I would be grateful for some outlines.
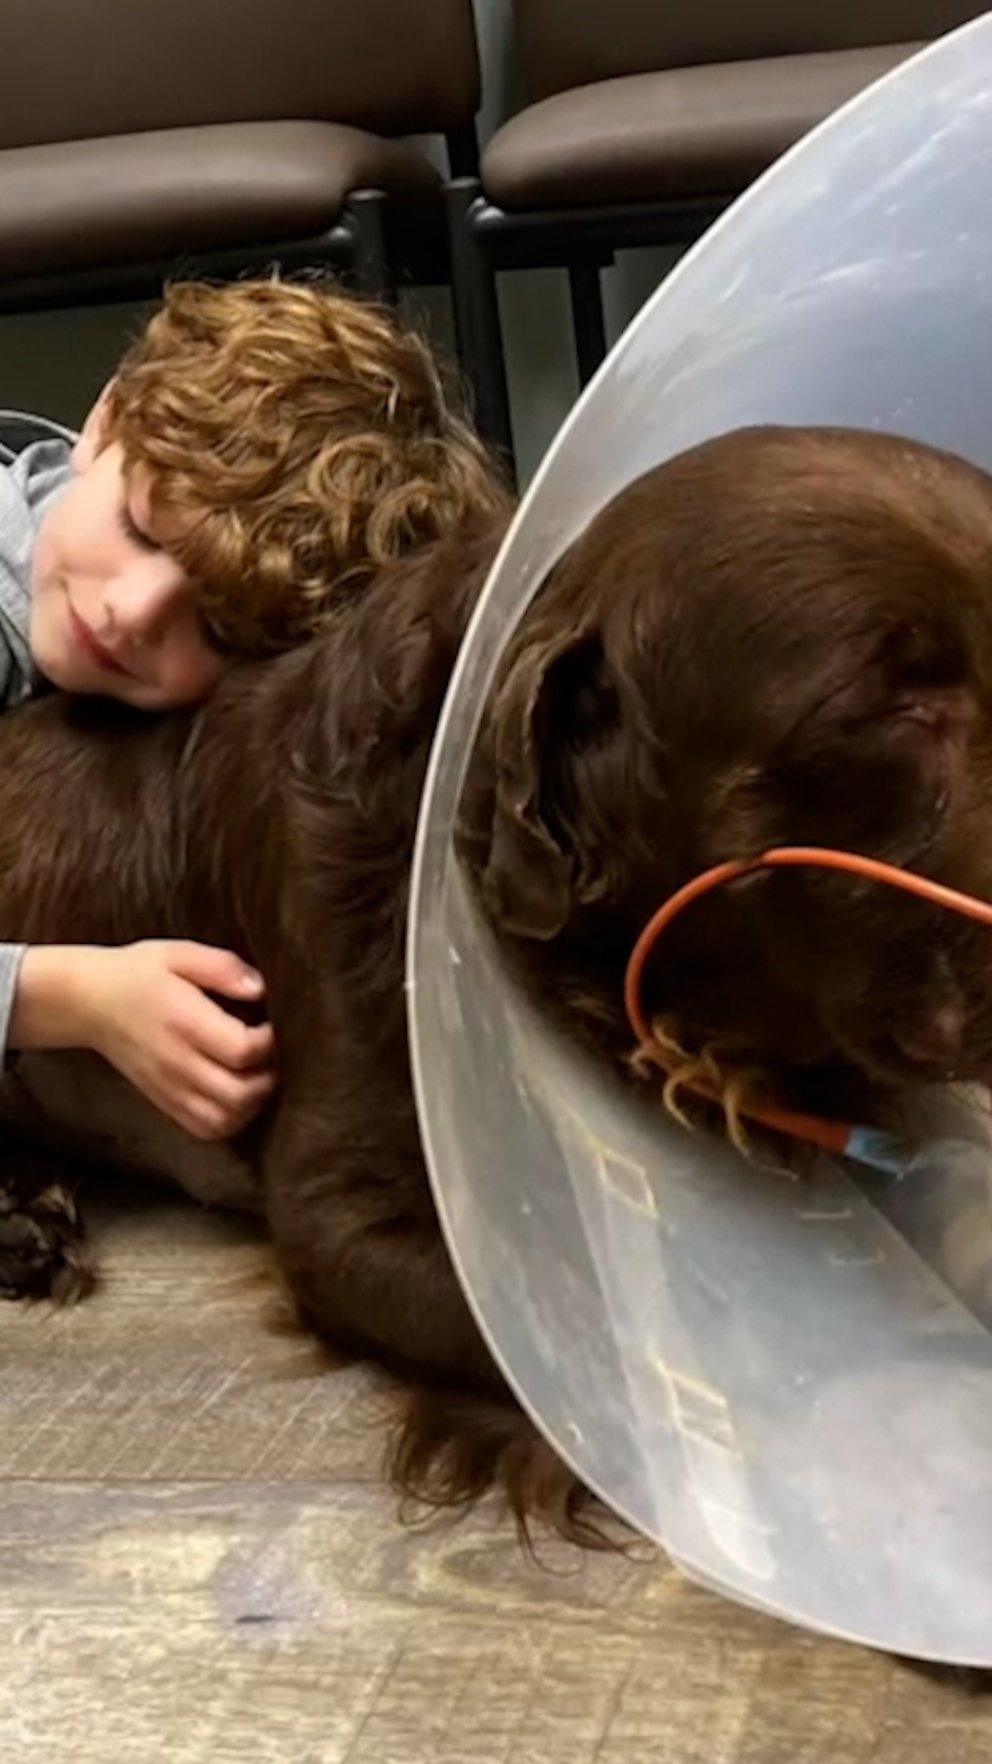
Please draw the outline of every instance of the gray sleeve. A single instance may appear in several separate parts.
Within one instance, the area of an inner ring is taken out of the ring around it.
[[[49,508],[68,486],[72,473],[70,442],[58,433],[34,440],[6,464],[0,458],[0,712],[30,693],[36,681],[29,643],[31,566],[38,529]],[[10,458],[10,450],[5,445],[4,456]]]
[[[0,1062],[6,1058],[8,1051],[8,1039],[10,1022],[25,946],[18,944],[0,944]]]

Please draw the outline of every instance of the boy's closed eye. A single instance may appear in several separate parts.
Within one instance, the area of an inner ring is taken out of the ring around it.
[[[142,550],[151,553],[158,552],[161,548],[157,541],[137,524],[127,504],[125,502],[118,511],[120,524],[125,535]]]

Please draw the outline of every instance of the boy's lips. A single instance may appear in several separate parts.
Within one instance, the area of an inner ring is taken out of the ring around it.
[[[80,618],[70,603],[68,608],[71,626],[76,642],[89,659],[105,670],[120,674],[128,674],[129,670],[97,638],[86,623]]]

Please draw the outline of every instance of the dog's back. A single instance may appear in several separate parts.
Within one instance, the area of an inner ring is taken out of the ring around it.
[[[242,1147],[200,1147],[159,1118],[109,1070],[85,1055],[40,1054],[20,1063],[7,1118],[98,1162],[134,1163],[181,1183],[201,1198],[264,1209],[281,1271],[302,1320],[332,1347],[372,1357],[401,1379],[391,1463],[397,1484],[434,1502],[463,1501],[500,1482],[521,1522],[537,1511],[576,1531],[585,1496],[511,1400],[478,1334],[441,1239],[421,1153],[408,1064],[403,968],[409,871],[420,793],[436,722],[466,622],[501,535],[501,521],[383,572],[363,600],[305,650],[230,677],[199,713],[154,722],[75,712],[59,699],[32,705],[0,727],[0,865],[0,928],[39,941],[123,941],[162,933],[230,944],[262,969],[283,1079],[275,1106]]]

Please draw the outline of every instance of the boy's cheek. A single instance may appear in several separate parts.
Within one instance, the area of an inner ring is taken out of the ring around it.
[[[47,523],[43,523],[36,538],[32,553],[29,578],[29,584],[33,605],[54,572],[54,561],[52,545]]]

